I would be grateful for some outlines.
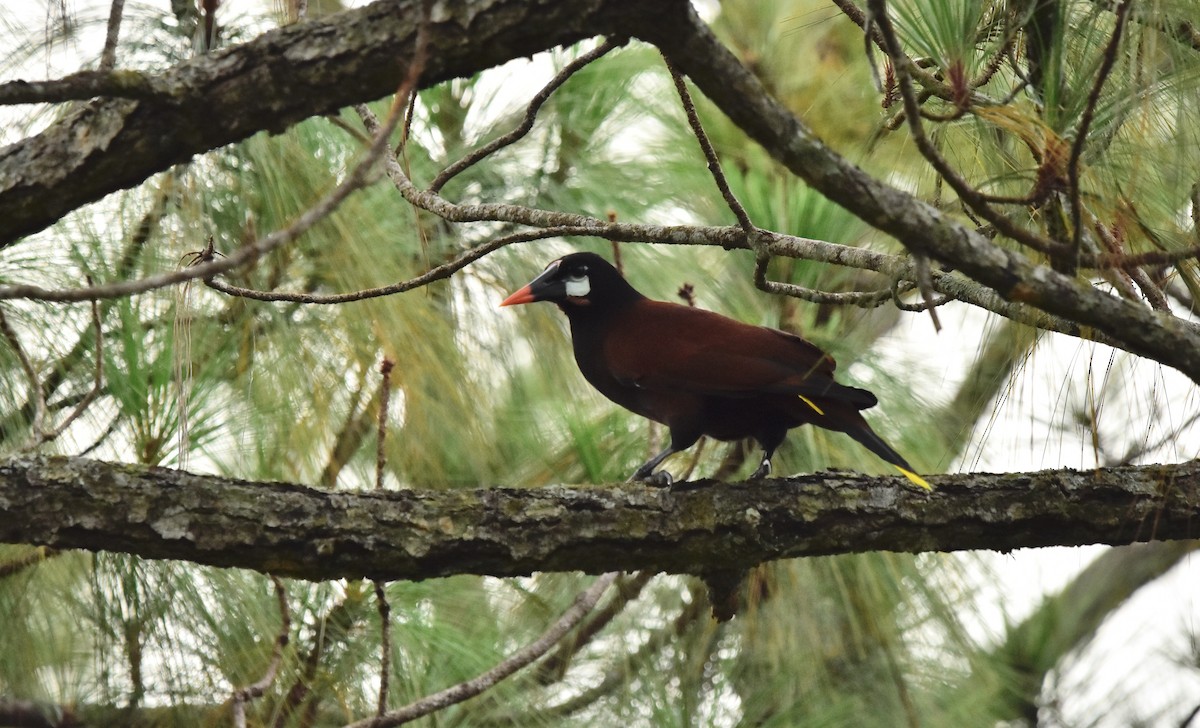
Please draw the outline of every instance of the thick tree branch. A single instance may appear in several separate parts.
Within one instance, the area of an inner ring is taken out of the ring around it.
[[[0,245],[7,245],[56,221],[68,212],[202,153],[265,130],[277,133],[304,119],[392,93],[404,78],[421,16],[419,3],[412,0],[381,0],[366,7],[270,31],[249,42],[184,62],[153,78],[131,73],[94,75],[96,93],[114,92],[131,85],[138,98],[98,98],[38,135],[0,149]],[[612,15],[656,13],[628,1],[576,0],[560,2],[472,0],[438,5],[433,20],[429,58],[421,77],[422,88],[455,77],[469,76],[512,59],[585,39],[614,26]],[[0,96],[30,102],[38,98],[36,90],[45,86],[48,100],[59,100],[52,92],[64,85],[14,82],[0,86]]]
[[[1101,332],[1130,351],[1178,369],[1200,384],[1200,326],[1110,295],[1074,277],[1062,275],[1014,251],[1001,248],[976,231],[934,207],[872,177],[826,146],[794,115],[768,94],[759,81],[726,49],[690,8],[684,8],[680,14],[668,21],[637,28],[633,34],[658,46],[730,119],[798,177],[869,224],[895,237],[909,249],[947,264],[991,288],[1006,300],[1022,302]]]
[[[1102,340],[1173,367],[1200,383],[1200,328],[1184,320],[1118,298],[999,246],[954,218],[870,176],[828,148],[788,110],[769,96],[755,77],[722,46],[686,2],[637,3],[632,0],[567,0],[550,4],[530,0],[473,1],[440,6],[430,31],[432,51],[420,85],[476,72],[520,56],[599,34],[640,37],[655,44],[728,116],[772,155],[814,188],[917,253],[940,261],[994,290],[1006,301],[1026,304],[1074,323],[1080,336]],[[161,98],[96,100],[41,134],[0,150],[0,246],[48,225],[71,210],[197,154],[264,130],[278,131],[309,116],[389,93],[400,82],[420,15],[416,2],[381,0],[367,7],[265,33],[251,42],[183,63],[154,78],[155,87],[168,89]],[[8,286],[5,295],[36,295],[41,289]],[[739,228],[731,228],[729,247],[747,246]],[[714,244],[715,239],[683,236],[664,241]],[[566,224],[561,217],[534,221],[533,225]],[[995,301],[992,310],[1025,311]],[[476,205],[479,210],[510,207],[503,205]]]
[[[901,478],[837,473],[738,483],[696,481],[662,489],[634,483],[600,487],[494,488],[458,491],[330,492],[289,484],[252,482],[77,458],[11,459],[0,465],[0,541],[132,553],[148,558],[177,559],[314,580],[337,578],[420,579],[465,573],[510,576],[542,571],[601,572],[638,569],[682,573],[742,569],[770,559],[876,550],[919,552],[1130,542],[1200,537],[1200,463],[999,475],[979,474],[930,477],[936,488],[930,495],[907,488]]]

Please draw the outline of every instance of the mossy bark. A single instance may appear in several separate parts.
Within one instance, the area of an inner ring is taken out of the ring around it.
[[[932,494],[914,490],[902,478],[833,473],[736,483],[702,480],[661,488],[630,484],[588,487],[502,488],[373,492],[325,491],[294,484],[253,482],[77,458],[12,459],[0,464],[0,541],[129,553],[156,559],[176,559],[313,580],[338,578],[419,579],[457,574],[522,575],[538,571],[600,572],[627,570],[704,574],[740,571],[764,561],[804,556],[882,550],[911,552],[1014,548],[1195,538],[1200,534],[1200,462],[1078,471],[936,476]]]

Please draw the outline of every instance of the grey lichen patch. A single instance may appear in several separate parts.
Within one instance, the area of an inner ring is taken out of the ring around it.
[[[154,520],[149,522],[149,526],[161,537],[168,540],[181,540],[190,539],[191,535],[189,530],[191,519],[186,513],[178,512],[164,515]]]

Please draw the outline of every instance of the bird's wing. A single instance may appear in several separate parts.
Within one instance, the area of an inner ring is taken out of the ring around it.
[[[667,303],[647,301],[625,325],[614,326],[604,346],[606,364],[616,378],[646,389],[667,389],[734,397],[744,397],[775,393],[844,401],[865,409],[877,403],[873,394],[839,384],[833,380],[834,360],[805,339],[772,329],[745,324],[711,312]]]

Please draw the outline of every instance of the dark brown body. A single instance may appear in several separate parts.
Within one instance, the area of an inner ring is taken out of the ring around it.
[[[647,299],[630,286],[612,266],[595,254],[572,254],[550,264],[542,275],[507,299],[502,306],[548,299],[556,303],[569,319],[576,362],[587,381],[613,402],[670,428],[671,445],[639,468],[633,477],[646,480],[665,457],[692,446],[702,434],[721,440],[756,439],[765,452],[756,477],[768,473],[770,458],[790,429],[807,423],[846,433],[920,484],[928,487],[910,468],[905,460],[876,435],[859,412],[878,403],[873,393],[834,381],[835,361],[807,340],[775,329],[748,325],[706,310]]]

